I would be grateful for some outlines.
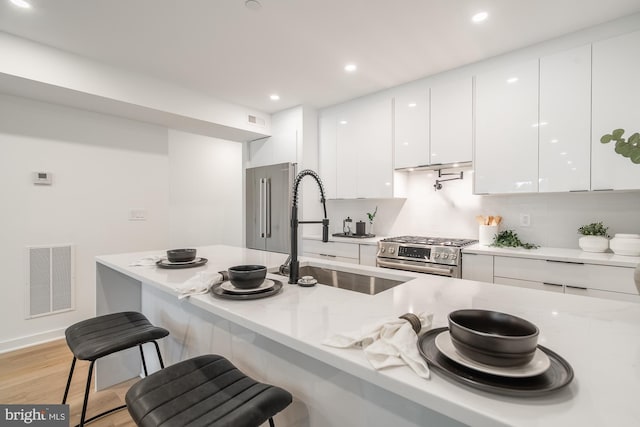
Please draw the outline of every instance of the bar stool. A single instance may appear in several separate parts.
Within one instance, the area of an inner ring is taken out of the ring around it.
[[[78,359],[90,361],[82,411],[79,426],[103,416],[127,407],[124,405],[111,409],[85,420],[89,393],[95,360],[116,352],[139,346],[145,376],[148,376],[142,345],[149,342],[154,342],[161,368],[164,367],[157,340],[169,335],[169,331],[151,324],[145,316],[137,312],[122,312],[97,317],[79,322],[67,328],[65,332],[67,344],[74,355],[70,370],[62,404],[66,403],[67,398],[76,362]]]
[[[143,427],[182,427],[186,426],[237,427],[256,427],[268,420],[270,426],[274,427],[273,417],[293,401],[290,393],[278,387],[258,382],[242,373],[227,359],[218,355],[204,355],[180,362],[155,373],[134,384],[128,391],[125,398],[129,412],[137,425]]]

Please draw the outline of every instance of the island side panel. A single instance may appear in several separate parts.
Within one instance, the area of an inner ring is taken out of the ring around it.
[[[96,316],[125,311],[141,311],[141,282],[108,267],[100,263],[96,263]],[[95,390],[100,390],[141,375],[140,351],[136,348],[131,348],[102,358],[96,361],[95,370]],[[153,356],[147,359],[156,360],[155,351]]]
[[[142,284],[142,311],[153,323],[168,329],[171,334],[160,343],[166,366],[201,354],[218,354],[226,357],[244,372],[257,380],[280,386],[292,393],[294,400],[292,404],[274,418],[278,427],[318,427],[335,426],[368,427],[376,426],[413,427],[432,425],[444,427],[461,427],[460,423],[329,365],[285,346],[189,303],[188,299],[182,300],[153,286]],[[252,303],[249,301],[232,301],[238,304]],[[208,295],[203,298],[214,298]]]

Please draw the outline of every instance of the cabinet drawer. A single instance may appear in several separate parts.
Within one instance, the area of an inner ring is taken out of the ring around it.
[[[514,286],[518,287],[541,290],[560,293],[564,293],[564,286],[559,284],[539,282],[534,281],[517,279],[500,277],[494,277],[494,283],[504,285]]]
[[[563,283],[556,280],[553,280],[546,270],[548,266],[545,260],[496,256],[494,258],[494,276],[506,278],[511,278],[539,282],[544,282]]]
[[[333,261],[348,263],[354,264],[358,264],[359,260],[356,258],[343,257],[334,255],[311,253],[305,252],[301,256],[307,257]]]
[[[462,265],[462,279],[481,281],[490,283],[494,283],[494,266],[493,262],[494,257],[491,255],[487,255],[468,253],[463,252],[462,257],[463,258]]]
[[[608,299],[623,301],[635,302],[640,303],[640,295],[636,294],[634,295],[626,293],[605,291],[596,289],[591,289],[579,287],[569,286],[565,286],[565,293],[570,294],[587,296]]]
[[[359,260],[359,244],[354,244],[339,242],[323,242],[319,240],[311,240],[303,239],[303,252],[307,253],[320,254],[341,257],[352,258]]]
[[[360,265],[376,266],[377,251],[378,249],[377,245],[366,245],[363,244],[359,245],[360,253]]]
[[[635,286],[633,276],[634,272],[634,268],[601,265],[568,263],[551,261],[546,261],[547,265],[546,270],[549,276],[547,281],[591,289],[632,294],[639,294]]]

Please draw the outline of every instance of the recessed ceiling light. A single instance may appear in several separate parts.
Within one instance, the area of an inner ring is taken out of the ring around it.
[[[32,7],[31,4],[24,0],[10,0],[15,6],[26,9],[30,9]]]
[[[472,22],[477,23],[479,23],[485,21],[488,17],[488,13],[483,11],[476,13],[472,18]]]
[[[280,96],[276,94],[272,94],[271,96],[270,94],[270,99],[273,101],[278,101],[280,98]]]
[[[259,9],[262,7],[261,3],[257,0],[246,0],[245,3],[245,7],[249,8],[247,9],[255,10]]]
[[[416,103],[410,103],[409,102],[408,107],[412,107],[411,108],[418,106],[417,105]]]
[[[348,122],[345,120],[341,120],[339,123],[343,125],[347,124]]]
[[[355,72],[357,70],[357,66],[354,64],[347,64],[346,66],[345,64],[344,70],[347,72]]]
[[[508,79],[507,78],[507,83],[511,84],[517,82],[519,79],[516,77],[512,77]]]

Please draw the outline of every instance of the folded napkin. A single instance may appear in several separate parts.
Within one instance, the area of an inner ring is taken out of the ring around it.
[[[217,273],[204,271],[206,272],[200,272],[195,275],[174,289],[178,292],[178,299],[182,299],[194,295],[204,294],[208,292],[213,285],[224,282],[224,274],[221,272]]]
[[[366,326],[357,331],[337,334],[324,340],[323,345],[341,348],[347,348],[351,347],[362,348],[368,361],[377,370],[393,366],[407,365],[418,375],[423,378],[430,378],[429,370],[426,363],[419,353],[417,347],[417,335],[410,322],[401,318],[388,318]],[[431,328],[433,314],[422,313],[416,315],[420,321],[420,331]]]
[[[157,262],[158,261],[162,259],[162,257],[157,255],[148,255],[133,262],[128,265],[131,266],[155,266]]]

